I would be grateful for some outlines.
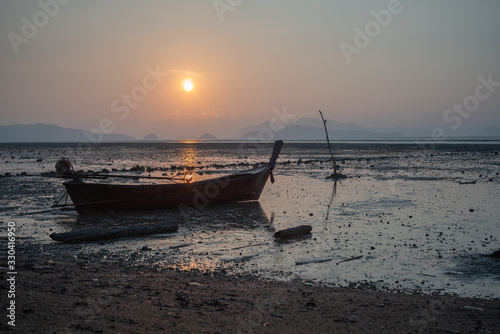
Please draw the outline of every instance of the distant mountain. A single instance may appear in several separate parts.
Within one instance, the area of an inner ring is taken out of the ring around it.
[[[239,132],[239,136],[242,138],[245,138],[245,134],[256,131],[258,131],[261,129],[265,128],[269,128],[269,121],[254,125],[252,125],[241,128]]]
[[[204,140],[216,140],[217,138],[217,137],[209,133],[206,133],[202,135],[199,139]]]
[[[110,134],[94,133],[87,130],[66,128],[55,125],[40,123],[25,125],[27,124],[23,124],[4,126],[0,126],[0,142],[105,142],[128,141],[134,141],[136,138],[121,134]]]
[[[381,133],[392,133],[397,132],[401,133],[405,136],[414,138],[423,137],[430,138],[432,134],[432,130],[416,129],[410,129],[401,127],[397,126],[399,127],[379,127],[369,128],[369,130],[374,132]]]
[[[159,139],[160,138],[156,135],[151,133],[151,134],[146,135],[142,140],[145,141],[158,141]]]
[[[493,126],[486,126],[488,127],[484,127],[480,132],[476,134],[477,136],[488,137],[500,137],[500,128]]]
[[[300,118],[295,124],[276,130],[269,129],[268,124],[265,123],[244,128],[254,130],[247,132],[242,135],[243,139],[259,138],[268,136],[267,132],[272,131],[275,139],[294,140],[321,140],[325,139],[325,134],[323,124],[321,120],[317,118]],[[406,137],[401,133],[396,131],[382,132],[373,131],[362,126],[352,122],[344,123],[327,120],[327,126],[329,138],[333,140],[372,140],[395,139],[401,139]]]
[[[344,123],[332,120],[327,120],[326,124],[329,131],[359,131],[368,130],[364,126],[351,122]],[[297,125],[310,126],[320,127],[320,128],[324,129],[323,124],[321,119],[317,118],[299,118],[296,123]]]

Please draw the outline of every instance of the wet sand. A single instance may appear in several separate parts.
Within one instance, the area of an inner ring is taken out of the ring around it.
[[[465,299],[447,296],[429,296],[382,292],[361,289],[335,288],[259,280],[249,277],[230,278],[220,275],[203,275],[192,272],[158,271],[149,267],[135,267],[74,262],[45,261],[36,257],[19,268],[17,278],[17,315],[15,332],[24,333],[500,333],[500,300]],[[1,331],[13,329],[2,321]]]
[[[54,153],[50,147],[42,147],[38,156],[28,159],[30,147],[4,152],[6,172],[0,183],[1,197],[5,202],[0,209],[2,234],[0,245],[4,249],[6,222],[16,222],[17,276],[16,303],[17,307],[16,330],[21,333],[215,333],[340,333],[344,332],[393,333],[500,333],[499,261],[485,256],[498,249],[500,178],[498,145],[460,145],[424,150],[412,145],[347,146],[341,153],[345,160],[345,172],[352,177],[336,184],[324,178],[330,170],[321,155],[325,147],[297,144],[282,151],[282,162],[276,172],[276,183],[267,185],[259,203],[203,209],[191,213],[188,221],[184,221],[178,211],[84,216],[67,209],[51,209],[50,205],[61,196],[61,180],[38,175],[53,168],[54,159],[63,155],[74,156],[63,150]],[[47,235],[54,232],[136,226],[163,222],[179,224],[179,233],[86,244],[64,245],[52,241]],[[103,167],[123,169],[142,159],[139,148],[127,148],[115,153],[114,147],[102,146],[97,158],[81,157],[80,165],[96,170]],[[268,150],[257,157],[231,153],[230,157],[216,155],[218,145],[213,152],[200,151],[199,156],[210,158],[200,164],[204,176],[209,168],[229,173],[238,160],[266,161]],[[310,237],[282,243],[272,238],[274,231],[308,223],[313,229]],[[7,286],[4,267],[0,284],[1,308],[5,309]],[[158,150],[153,161],[163,161],[166,150]],[[1,320],[0,332],[12,329]],[[4,266],[6,252],[1,252],[0,266]],[[186,164],[184,160],[171,163]]]
[[[129,266],[142,265],[209,272],[222,271],[235,275],[250,274],[264,278],[285,281],[295,280],[346,287],[361,284],[369,284],[385,291],[431,294],[455,294],[462,297],[500,298],[500,262],[486,256],[499,248],[500,232],[498,226],[500,189],[497,181],[462,185],[457,182],[390,179],[378,179],[374,177],[350,178],[336,184],[318,176],[276,174],[276,184],[268,184],[259,202],[222,205],[189,211],[189,222],[177,210],[89,215],[79,215],[73,210],[55,210],[48,213],[4,217],[3,222],[16,222],[16,233],[20,242],[39,244],[39,251],[45,255],[44,259],[52,259],[54,253],[67,254],[66,262],[76,259],[93,263],[109,264],[126,262]],[[52,233],[136,227],[174,223],[180,227],[177,233],[73,245],[64,245],[54,242],[48,235]],[[279,242],[272,237],[275,231],[305,224],[312,226],[312,234],[305,238]],[[21,193],[22,198],[36,198],[37,193],[25,195]],[[16,178],[5,178],[15,186]],[[141,251],[145,247],[152,251]],[[10,186],[6,181],[3,188]]]

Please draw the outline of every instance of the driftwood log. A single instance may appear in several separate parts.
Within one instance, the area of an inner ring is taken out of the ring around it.
[[[321,263],[328,262],[333,260],[333,258],[328,258],[324,259],[315,259],[307,260],[297,261],[294,263],[298,266],[301,265],[317,263]]]
[[[53,233],[49,236],[56,241],[61,241],[64,243],[69,243],[88,242],[121,238],[130,237],[142,236],[154,234],[171,233],[178,231],[178,226],[174,225],[168,225],[166,226],[161,226],[135,227],[94,231],[96,230],[88,231],[76,231],[60,233]]]
[[[500,260],[500,249],[494,252],[490,255],[488,256],[495,258],[499,258]]]
[[[276,238],[286,238],[295,237],[300,235],[307,234],[311,232],[312,228],[310,225],[303,225],[295,227],[278,231],[274,234],[275,239]]]

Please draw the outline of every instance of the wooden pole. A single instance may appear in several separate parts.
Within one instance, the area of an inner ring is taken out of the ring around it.
[[[321,111],[322,110],[319,110],[323,123],[326,135],[328,146],[331,156],[333,164],[334,174],[335,176],[337,173],[337,166],[336,161],[333,154],[330,144],[329,140],[328,131],[326,125],[326,120],[325,120]]]

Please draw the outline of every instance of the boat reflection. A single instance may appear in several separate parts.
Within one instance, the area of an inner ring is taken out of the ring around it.
[[[179,225],[179,231],[188,230],[208,229],[212,230],[217,229],[241,229],[270,228],[272,224],[257,200],[252,202],[233,203],[210,206],[199,210],[191,208],[186,212],[182,212],[178,209],[132,212],[127,212],[107,213],[96,215],[68,215],[66,219],[62,219],[58,223],[65,231],[75,230],[84,230],[122,228],[139,226],[158,225]]]
[[[215,228],[229,229],[233,228],[244,229],[250,229],[268,226],[269,228],[271,226],[271,222],[265,213],[261,205],[258,201],[249,202],[234,203],[211,206],[205,208],[201,210],[193,210],[188,212],[188,219],[182,224],[186,227],[194,227],[196,226],[208,228],[212,227]]]

